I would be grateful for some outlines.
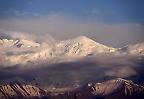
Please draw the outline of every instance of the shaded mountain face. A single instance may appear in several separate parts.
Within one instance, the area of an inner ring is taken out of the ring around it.
[[[88,85],[84,87],[79,88],[69,92],[57,93],[50,93],[35,86],[31,85],[18,84],[14,84],[2,85],[0,88],[0,95],[1,99],[9,99],[13,98],[15,99],[24,98],[32,99],[30,98],[38,99],[42,98],[51,99],[143,99],[144,97],[144,87],[136,84],[131,81],[118,78],[119,79],[115,79],[100,83],[96,83],[94,84],[88,83]]]

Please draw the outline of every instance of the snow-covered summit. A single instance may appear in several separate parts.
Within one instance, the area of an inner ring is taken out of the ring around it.
[[[63,51],[60,53],[68,56],[76,56],[74,55],[79,56],[86,56],[90,54],[102,53],[105,54],[103,53],[108,53],[115,52],[116,50],[115,48],[109,47],[102,44],[98,43],[91,39],[85,36],[80,36],[72,39],[61,41],[60,42],[56,44],[56,48],[60,50],[58,51]]]

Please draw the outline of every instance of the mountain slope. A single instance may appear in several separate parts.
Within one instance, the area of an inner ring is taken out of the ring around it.
[[[133,83],[132,81],[126,80],[119,78],[117,79],[115,79],[100,83],[92,84],[88,84],[88,86],[82,89],[77,90],[77,91],[70,92],[64,93],[62,96],[61,94],[56,96],[52,96],[55,98],[53,99],[143,99],[144,97],[144,87]],[[74,98],[71,98],[72,97]]]
[[[115,52],[117,50],[114,48],[110,47],[100,44],[96,42],[91,39],[90,39],[87,37],[83,36],[79,36],[79,37],[73,39],[62,41],[56,44],[56,48],[60,50],[58,51],[62,51],[60,53],[67,56],[86,56],[90,54],[103,54]]]
[[[36,47],[40,46],[40,44],[33,41],[27,40],[15,40],[9,39],[11,40],[7,39],[1,39],[0,42],[0,46],[5,47],[16,47],[20,48],[21,47],[26,47],[24,48],[29,47]]]
[[[122,48],[115,48],[106,46],[102,44],[98,43],[91,39],[87,37],[83,36],[80,36],[72,39],[61,41],[59,41],[47,44],[46,43],[40,44],[33,41],[27,40],[15,40],[1,39],[0,42],[0,50],[1,50],[0,54],[1,54],[6,57],[6,61],[11,65],[20,64],[34,63],[36,64],[45,61],[49,62],[49,61],[53,62],[53,60],[58,60],[54,62],[58,62],[60,60],[65,61],[73,59],[80,58],[87,56],[91,56],[91,55],[95,56],[99,54],[104,55],[126,55],[143,56],[144,54],[144,43],[137,44],[133,45],[126,46]]]
[[[17,84],[7,84],[9,85],[4,85],[0,87],[0,98],[3,99],[10,99],[14,97],[17,99],[19,98],[19,99],[23,97],[27,98],[36,97],[41,97],[47,94],[46,93],[44,90],[43,90],[37,87],[31,85]]]
[[[7,56],[7,59],[10,63],[15,64],[24,64],[28,62],[29,63],[39,62],[41,59],[41,61],[46,60],[50,60],[58,58],[68,59],[70,58],[83,57],[88,55],[105,54],[109,54],[114,53],[117,49],[100,44],[84,36],[81,36],[79,37],[67,40],[54,43],[55,44],[47,45],[43,46],[37,43],[31,41],[25,40],[21,40],[13,41],[11,45],[16,46],[16,48],[21,48],[21,49],[17,49],[11,50],[10,51],[11,53],[15,53],[15,51],[17,50],[17,51],[16,54],[12,54],[12,55]],[[12,41],[13,40],[8,40],[8,42]],[[33,49],[38,49],[34,51],[33,50]],[[26,49],[28,50],[22,50],[22,49]],[[21,50],[23,51],[19,52],[19,50]],[[18,54],[17,54],[18,52],[20,53]]]
[[[80,88],[69,92],[59,93],[48,93],[48,91],[45,91],[37,87],[31,85],[15,84],[2,85],[0,88],[0,97],[4,99],[10,99],[11,97],[18,98],[32,98],[37,97],[36,99],[44,97],[48,97],[51,99],[143,99],[144,97],[144,87],[136,84],[131,81],[118,78],[119,79],[115,79],[104,82],[102,83],[90,84],[89,83],[87,87]]]
[[[14,45],[19,48],[20,47],[39,47],[40,45],[40,44],[32,41],[26,40],[19,40],[15,41],[15,44]]]

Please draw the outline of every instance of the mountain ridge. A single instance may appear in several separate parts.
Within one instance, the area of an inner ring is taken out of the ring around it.
[[[91,39],[85,36],[78,36],[78,37],[70,39],[49,44],[38,43],[33,41],[27,40],[15,40],[1,39],[0,42],[0,48],[2,55],[4,55],[6,57],[6,61],[8,61],[12,64],[11,65],[19,64],[36,63],[36,62],[40,63],[40,61],[50,60],[64,58],[62,59],[80,58],[87,56],[95,56],[99,54],[106,55],[117,55],[115,56],[124,55],[143,56],[144,54],[144,43],[143,43],[132,45],[127,46],[123,48],[115,48],[111,47],[98,43]],[[19,55],[16,55],[15,52],[19,53]],[[6,53],[12,53],[10,54],[6,55],[8,54]]]
[[[85,87],[71,91],[60,93],[52,93],[47,90],[47,91],[33,85],[22,84],[18,84],[14,83],[14,84],[1,85],[0,88],[0,97],[3,99],[9,99],[13,98],[15,99],[19,98],[28,99],[34,98],[35,99],[40,99],[46,97],[49,99],[100,99],[121,99],[143,99],[144,97],[144,87],[140,85],[138,85],[129,80],[127,80],[120,78],[116,78],[118,79],[114,79],[100,83],[89,84]]]

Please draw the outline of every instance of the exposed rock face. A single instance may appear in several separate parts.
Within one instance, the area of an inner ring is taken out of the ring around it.
[[[35,97],[39,98],[47,94],[46,93],[44,90],[43,90],[37,87],[30,85],[15,84],[10,84],[6,85],[0,86],[0,99],[9,99],[14,98],[18,99],[23,98],[30,98]]]
[[[134,82],[126,80],[119,78],[117,79],[111,80],[106,82],[100,83],[98,83],[91,87],[93,89],[92,94],[95,96],[105,97],[107,99],[116,99],[114,98],[119,99],[139,99],[141,96],[141,99],[143,99],[144,97],[144,87],[133,83]]]
[[[59,93],[55,94],[55,93],[50,94],[47,92],[37,87],[30,85],[12,84],[8,85],[4,85],[0,87],[0,99],[12,99],[10,98],[19,99],[37,99],[41,98],[48,99],[144,99],[144,87],[133,83],[134,82],[126,80],[119,78],[117,79],[116,79],[104,82],[102,83],[90,84],[89,83],[87,87],[78,89],[73,91],[63,93]]]
[[[144,99],[144,87],[133,83],[134,82],[122,79],[118,78],[120,79],[116,79],[101,83],[92,84],[92,85],[87,87],[87,88],[79,90],[79,91],[72,92],[66,93],[62,95],[55,96],[54,99]],[[72,97],[74,98],[71,98]]]

